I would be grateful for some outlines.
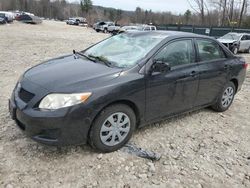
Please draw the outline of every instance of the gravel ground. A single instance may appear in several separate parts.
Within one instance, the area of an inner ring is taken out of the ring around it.
[[[0,26],[0,187],[120,187],[195,187],[199,188],[206,187],[250,187],[250,82],[250,74],[249,70],[243,87],[236,97],[234,102],[230,109],[224,113],[216,113],[209,109],[205,109],[142,128],[135,133],[131,142],[143,148],[160,153],[163,157],[158,161],[154,162],[131,155],[122,151],[106,154],[95,153],[89,146],[83,146],[60,148],[50,147],[41,145],[26,137],[16,126],[9,116],[8,111],[7,101],[18,78],[26,69],[47,59],[66,54],[72,53],[72,49],[80,50],[108,36],[90,29],[71,26],[58,22],[45,21],[40,25],[27,25],[16,22],[10,25]],[[246,57],[250,64],[250,55],[240,54]]]

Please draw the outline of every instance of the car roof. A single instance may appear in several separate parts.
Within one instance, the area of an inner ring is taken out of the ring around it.
[[[136,37],[137,36],[149,35],[156,36],[161,36],[163,38],[167,38],[171,37],[175,38],[176,36],[176,38],[181,37],[196,37],[203,38],[214,39],[208,36],[200,35],[192,33],[176,31],[163,31],[159,30],[157,31],[127,31],[126,33],[128,34]]]

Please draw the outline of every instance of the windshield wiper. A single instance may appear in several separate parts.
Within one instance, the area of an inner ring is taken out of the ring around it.
[[[105,57],[101,56],[95,56],[91,54],[87,55],[89,58],[93,58],[98,61],[101,62],[102,62],[109,67],[113,66],[111,65],[113,64],[109,62]]]
[[[77,52],[74,50],[73,49],[73,53],[84,57],[96,63],[96,59],[94,58],[88,57],[90,56],[83,54],[85,53]]]

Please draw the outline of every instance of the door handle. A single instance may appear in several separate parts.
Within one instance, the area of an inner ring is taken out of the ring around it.
[[[195,76],[197,75],[196,71],[192,71],[190,74],[190,76],[194,77]]]

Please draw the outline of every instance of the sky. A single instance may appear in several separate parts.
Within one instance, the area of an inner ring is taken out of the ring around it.
[[[110,7],[119,9],[128,10],[134,10],[137,8],[135,7],[140,7],[144,9],[151,9],[154,11],[170,11],[174,13],[182,13],[186,11],[187,9],[191,9],[189,3],[188,5],[188,0],[92,0],[94,5],[98,5],[106,7]],[[73,2],[77,0],[67,0]]]

